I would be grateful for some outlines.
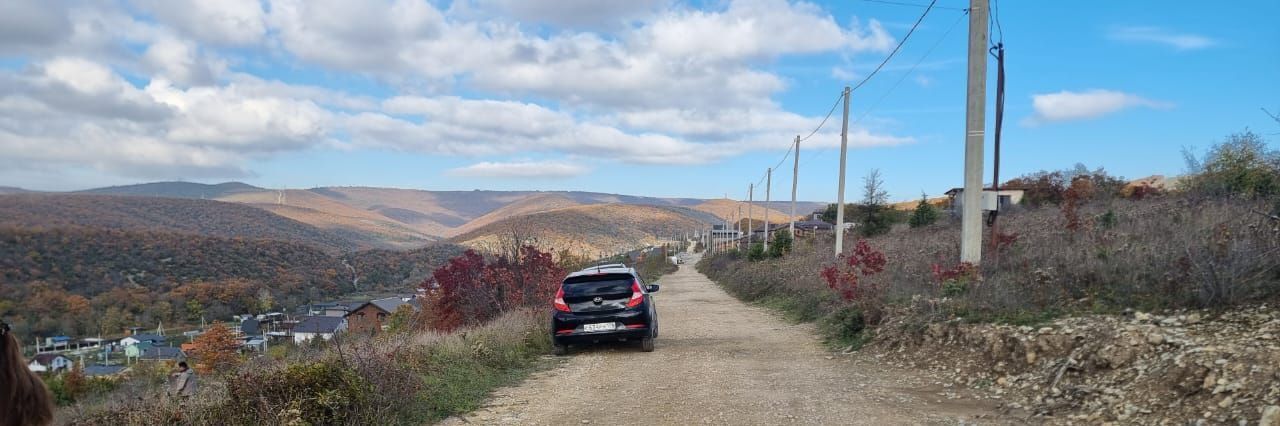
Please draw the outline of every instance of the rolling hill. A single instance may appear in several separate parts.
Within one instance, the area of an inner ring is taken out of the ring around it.
[[[334,253],[356,250],[357,245],[339,235],[253,207],[226,202],[192,199],[81,194],[31,193],[0,195],[0,225],[23,228],[43,229],[69,227],[190,234],[223,238],[266,239],[304,244]]]
[[[575,206],[502,219],[454,237],[452,241],[466,246],[484,249],[495,245],[503,235],[516,228],[530,237],[538,247],[557,251],[564,250],[583,255],[596,256],[602,253],[613,253],[633,249],[639,246],[654,244],[686,232],[704,228],[717,219],[709,214],[682,207],[618,204],[597,204]]]
[[[712,199],[691,207],[696,210],[706,212],[722,219],[732,220],[737,217],[741,210],[741,218],[746,218],[749,214],[755,221],[763,221],[765,217],[765,209],[759,202],[749,209],[747,202],[725,199]],[[769,210],[769,217],[771,221],[786,221],[790,214],[780,210],[790,210],[789,201],[785,206],[774,203],[774,208]],[[806,211],[797,204],[797,217],[806,217]]]
[[[82,226],[32,227],[0,225],[0,316],[30,333],[49,335],[56,333],[79,335],[119,332],[123,326],[198,323],[202,317],[224,319],[234,314],[275,309],[291,309],[304,303],[336,298],[356,292],[411,292],[426,275],[462,250],[452,244],[436,244],[409,251],[376,250],[336,254],[308,244],[264,239],[214,237],[187,233]]]
[[[267,191],[266,189],[239,182],[229,182],[217,184],[207,184],[171,181],[172,182],[159,182],[91,189],[79,192],[89,194],[142,196],[176,198],[201,199],[215,199],[238,193]]]
[[[362,248],[408,249],[421,246],[440,239],[464,235],[509,218],[578,206],[616,204],[643,206],[684,208],[703,213],[706,223],[715,223],[736,214],[738,201],[649,197],[577,191],[435,191],[409,189],[364,187],[320,187],[308,189],[275,190],[234,182],[213,185],[183,182],[159,182],[154,183],[93,189],[87,193],[186,198],[206,198],[249,205],[320,229],[343,238]],[[790,208],[778,200],[769,216],[781,219]],[[797,210],[807,213],[825,204],[801,202]],[[759,221],[764,218],[758,203],[755,212]],[[642,209],[636,212],[661,210]]]

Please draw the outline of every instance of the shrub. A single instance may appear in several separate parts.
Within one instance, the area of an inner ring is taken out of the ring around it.
[[[819,331],[823,334],[829,344],[840,347],[847,347],[852,346],[855,350],[863,344],[866,340],[865,330],[867,325],[863,312],[857,306],[847,305],[832,312],[821,319],[818,324]]]
[[[822,269],[820,274],[830,288],[835,291],[846,302],[850,302],[860,307],[863,312],[870,315],[872,320],[878,319],[882,305],[883,287],[869,278],[884,271],[887,262],[883,253],[871,247],[867,240],[858,240],[851,254],[841,254],[839,261]]]
[[[748,250],[747,256],[747,260],[753,262],[763,260],[766,258],[766,253],[763,246],[763,243],[759,242],[756,242],[751,244]]]
[[[791,252],[793,244],[793,239],[791,233],[786,229],[773,232],[773,240],[769,247],[769,257],[776,258],[781,257],[786,254]]]
[[[939,215],[937,208],[927,201],[927,196],[922,194],[922,198],[913,212],[908,222],[911,228],[917,228],[929,225],[935,223]]]
[[[1188,167],[1193,175],[1185,179],[1185,187],[1199,194],[1216,195],[1238,194],[1250,198],[1261,198],[1280,195],[1280,151],[1267,149],[1266,144],[1258,134],[1246,130],[1228,136],[1224,141],[1213,146],[1200,161],[1195,159],[1193,154],[1184,151],[1184,156],[1188,157]]]
[[[363,403],[375,391],[361,377],[331,361],[316,361],[289,365],[279,369],[263,371],[247,371],[227,379],[228,407],[233,412],[251,414],[249,418],[267,419],[291,412],[291,416],[311,424],[344,424],[351,420],[352,408]]]

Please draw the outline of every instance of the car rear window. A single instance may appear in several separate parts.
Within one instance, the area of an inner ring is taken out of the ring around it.
[[[628,274],[602,274],[573,277],[566,279],[563,285],[565,296],[589,296],[631,292],[631,287],[635,278]]]

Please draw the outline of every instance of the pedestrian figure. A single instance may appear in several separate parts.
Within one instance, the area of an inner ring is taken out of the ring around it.
[[[21,352],[21,347],[17,339],[12,335],[10,327],[7,323],[0,321],[0,426],[44,426],[53,423],[53,406],[49,392],[40,378],[28,369],[28,365]]]
[[[196,390],[196,378],[194,372],[189,368],[187,362],[178,362],[178,367],[174,372],[170,374],[170,383],[168,392],[170,396],[178,397],[184,401],[193,395]]]

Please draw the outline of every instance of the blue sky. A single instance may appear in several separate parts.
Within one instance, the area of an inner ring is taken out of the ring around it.
[[[272,0],[201,2],[136,0],[103,2],[7,1],[0,29],[0,185],[57,191],[158,180],[239,181],[270,187],[361,185],[448,190],[580,190],[661,196],[742,198],[768,167],[778,164],[796,133],[808,134],[827,112],[843,86],[862,80],[904,36],[924,7],[863,1],[795,2],[780,0],[677,1],[491,0],[353,2]],[[1260,110],[1280,111],[1280,25],[1280,2],[1266,1],[1225,2],[1206,7],[1188,2],[1005,2],[998,3],[1008,74],[1002,178],[1081,163],[1130,178],[1182,172],[1181,147],[1205,148],[1230,133],[1253,128],[1276,146],[1280,126]],[[862,175],[878,167],[894,200],[939,194],[961,181],[967,20],[962,0],[941,0],[887,66],[852,95],[848,198],[857,198]],[[839,110],[830,122],[802,145],[799,196],[806,201],[835,199]],[[788,158],[773,179],[775,199],[789,196],[792,163]],[[988,91],[995,93],[994,61]]]

